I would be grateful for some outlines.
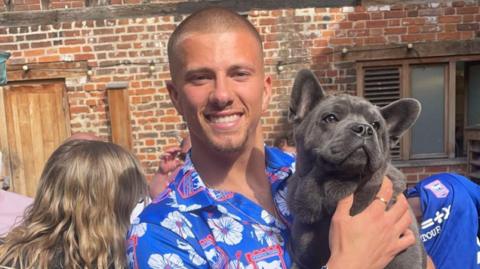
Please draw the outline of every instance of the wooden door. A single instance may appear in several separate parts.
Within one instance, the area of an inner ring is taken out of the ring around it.
[[[10,164],[11,185],[11,189],[16,192],[32,197],[35,195],[37,184],[45,163],[50,155],[70,134],[67,104],[65,100],[65,90],[63,82],[59,83],[35,84],[25,84],[6,86],[4,88],[4,100],[6,124],[7,130],[8,152]]]

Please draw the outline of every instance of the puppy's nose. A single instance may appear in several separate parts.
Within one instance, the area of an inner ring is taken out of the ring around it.
[[[353,126],[352,125],[351,129],[355,134],[361,137],[369,137],[373,135],[373,129],[370,125],[366,124],[357,124]]]

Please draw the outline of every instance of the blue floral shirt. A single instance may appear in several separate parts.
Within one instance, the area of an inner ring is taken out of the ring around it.
[[[220,191],[207,188],[196,171],[189,157],[177,175],[175,181],[147,207],[133,223],[129,233],[127,254],[130,268],[233,268],[237,269],[250,268],[290,268],[291,260],[286,248],[289,236],[288,227],[291,222],[291,217],[286,204],[286,180],[294,171],[294,158],[275,148],[266,147],[266,174],[271,184],[271,190],[277,210],[278,219],[257,204],[238,193]]]

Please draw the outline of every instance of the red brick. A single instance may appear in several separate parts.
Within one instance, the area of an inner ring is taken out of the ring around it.
[[[30,50],[24,51],[24,56],[27,57],[38,56],[43,55],[45,54],[45,50],[43,49],[37,49],[33,50]]]
[[[365,38],[364,41],[366,45],[379,44],[384,44],[385,42],[385,38],[381,36],[377,36],[379,37],[373,37]]]
[[[452,6],[455,7],[461,7],[465,6],[465,2],[463,1],[454,1],[453,3],[452,1]]]
[[[464,40],[470,40],[475,38],[475,32],[471,31],[467,31],[465,32],[461,32],[461,39]]]
[[[406,168],[401,168],[401,171],[406,174],[415,174],[424,172],[424,168],[422,167],[404,167]]]
[[[479,7],[477,6],[468,6],[470,7],[465,7],[457,8],[457,14],[478,14],[479,12]]]
[[[457,32],[457,25],[455,24],[447,24],[445,25],[444,26],[444,31],[447,32]]]
[[[405,27],[400,27],[398,28],[385,28],[384,31],[385,29],[385,34],[405,34],[407,32],[407,28]]]
[[[71,105],[70,109],[70,113],[71,115],[83,113],[87,113],[90,112],[89,108],[87,107],[81,107],[77,106],[73,107]]]
[[[405,11],[401,10],[397,10],[399,11],[387,11],[384,13],[384,17],[385,19],[396,18],[404,18],[406,15]]]
[[[435,34],[433,33],[424,33],[426,34],[421,34],[403,35],[401,38],[402,42],[413,42],[426,41],[430,41],[435,40]]]
[[[431,167],[426,167],[425,170],[426,173],[433,173],[446,172],[448,171],[448,167],[446,166],[433,166]]]
[[[438,18],[438,23],[457,23],[461,22],[462,17],[460,16],[441,16],[439,17]]]
[[[467,15],[463,15],[462,22],[465,23],[470,23],[475,21],[475,16],[472,14],[465,14]]]
[[[44,63],[45,62],[56,62],[60,61],[60,57],[57,55],[53,55],[55,56],[46,56],[40,57],[38,58],[38,62]]]
[[[430,8],[426,9],[420,9],[418,12],[418,16],[439,16],[443,15],[443,9],[437,9]]]
[[[354,21],[365,20],[369,20],[370,18],[369,14],[367,13],[349,13],[348,16],[347,15],[349,21]]]
[[[261,18],[259,21],[259,25],[262,26],[269,25],[273,25],[277,24],[277,19],[273,18]]]
[[[382,28],[387,26],[387,21],[385,20],[376,20],[374,21],[367,21],[366,23],[366,27],[369,28]]]
[[[440,40],[460,40],[461,38],[461,33],[459,32],[455,32],[451,33],[438,33],[437,39]]]
[[[471,23],[469,24],[458,24],[457,26],[457,30],[460,31],[475,31],[479,29],[479,24],[477,23]]]
[[[74,45],[85,44],[85,39],[81,38],[77,38],[79,39],[65,39],[64,41],[64,45]]]
[[[422,25],[426,23],[425,18],[421,17],[417,18],[406,18],[402,19],[402,24],[403,26],[412,25]]]
[[[130,33],[136,33],[143,32],[145,28],[143,27],[145,26],[130,26],[127,28],[127,32]]]
[[[39,42],[33,42],[30,44],[31,48],[44,48],[52,46],[52,43],[49,41],[43,41]]]
[[[133,34],[129,35],[122,35],[121,38],[122,41],[132,41],[137,40],[137,36],[136,34]]]
[[[383,12],[370,12],[370,19],[373,20],[382,20],[383,18]]]
[[[339,22],[338,25],[339,25],[339,29],[351,29],[353,25],[353,23],[351,22]]]
[[[349,45],[353,44],[353,39],[351,38],[331,38],[330,40],[330,44],[335,45]]]
[[[75,47],[60,47],[59,49],[59,53],[62,54],[70,54],[77,53],[81,52],[81,47],[77,47],[79,46]]]
[[[89,99],[85,101],[85,104],[89,106],[93,106],[97,105],[97,101],[92,99]]]

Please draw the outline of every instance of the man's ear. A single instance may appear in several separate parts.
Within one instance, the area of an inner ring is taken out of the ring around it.
[[[272,87],[271,82],[271,77],[269,76],[265,76],[264,81],[264,88],[263,97],[262,108],[262,112],[264,112],[267,110],[270,103]]]
[[[288,118],[289,121],[293,123],[297,123],[303,120],[307,114],[311,111],[320,100],[325,97],[325,93],[313,72],[307,69],[303,69],[298,72],[295,78],[292,90]]]
[[[183,115],[183,113],[180,105],[179,104],[178,98],[178,93],[177,89],[172,81],[168,80],[167,82],[166,80],[166,86],[171,100],[174,106],[179,114]]]
[[[411,127],[415,122],[419,116],[421,111],[421,106],[420,102],[415,99],[411,98],[404,98],[396,101],[380,109],[380,111],[387,124],[387,128],[390,140],[390,145],[392,148],[396,144],[403,133]]]

